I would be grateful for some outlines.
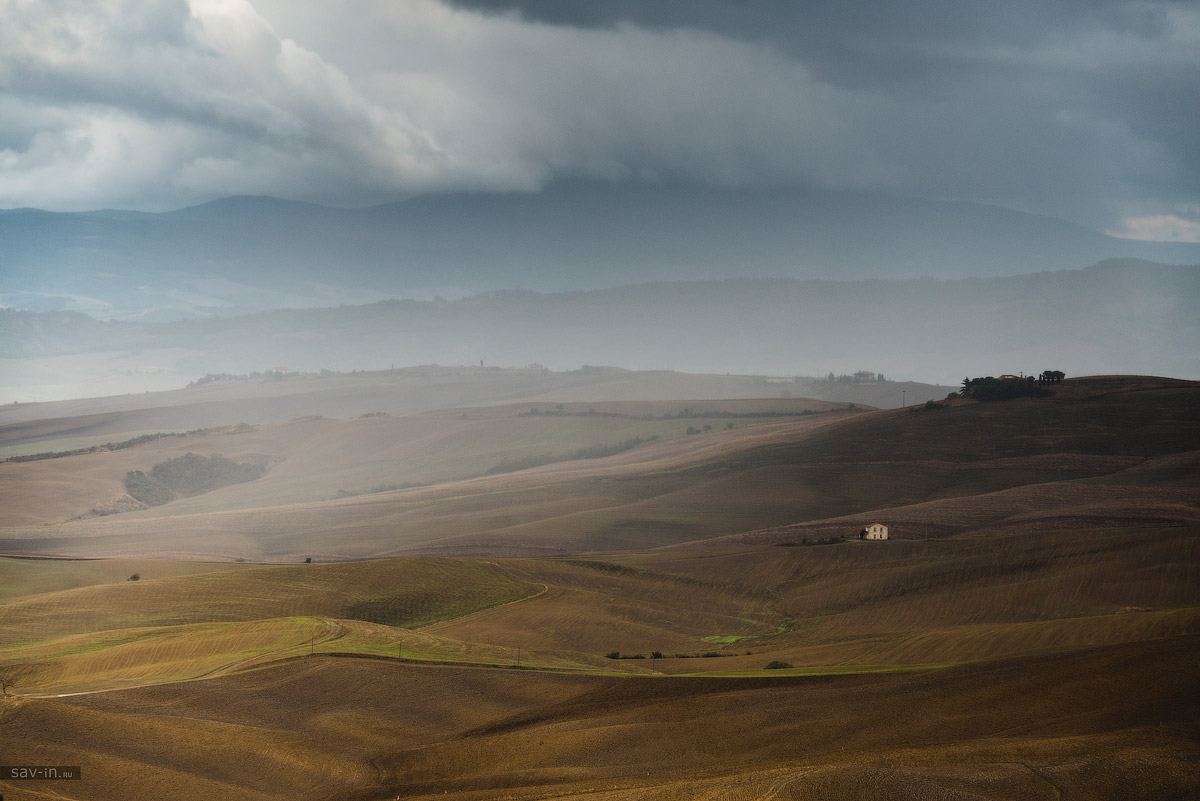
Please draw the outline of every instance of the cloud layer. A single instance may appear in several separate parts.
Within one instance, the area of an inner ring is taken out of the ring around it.
[[[0,207],[166,209],[241,192],[355,205],[421,191],[453,189],[534,189],[555,178],[576,176],[744,185],[800,184],[980,200],[1115,228],[1122,217],[1153,217],[1200,200],[1200,10],[1167,2],[1003,5],[937,2],[873,5],[869,14],[857,4],[675,2],[611,4],[349,0],[0,0]]]

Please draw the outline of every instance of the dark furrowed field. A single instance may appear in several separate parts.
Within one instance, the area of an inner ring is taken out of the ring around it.
[[[1200,789],[1194,772],[1197,702],[1189,670],[1197,656],[1194,636],[1049,656],[1004,660],[918,674],[764,679],[607,678],[452,668],[426,668],[321,657],[218,679],[54,700],[5,701],[0,741],[48,764],[83,762],[84,780],[66,789],[81,799],[222,797],[231,799],[538,798],[806,798],[1047,797],[1110,798],[1132,791],[1143,797],[1187,797]],[[6,792],[36,797],[58,786],[0,783]]]

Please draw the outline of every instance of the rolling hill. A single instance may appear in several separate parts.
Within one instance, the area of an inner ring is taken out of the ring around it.
[[[669,799],[848,798],[1032,798],[1051,797],[1110,798],[1125,794],[1183,798],[1196,793],[1194,722],[1197,710],[1189,669],[1196,659],[1195,636],[1017,660],[998,660],[924,674],[772,679],[620,679],[493,670],[437,669],[322,657],[217,679],[53,700],[4,700],[0,742],[46,764],[67,764],[87,753],[83,779],[67,791],[91,799],[211,798],[264,799],[507,798]],[[50,782],[0,782],[6,792],[56,792]]]
[[[0,781],[15,797],[309,799],[460,798],[896,798],[1189,797],[1195,794],[1197,696],[1191,685],[1200,625],[1200,384],[1160,377],[1100,376],[1066,380],[1046,396],[987,402],[961,398],[890,410],[813,400],[529,400],[340,419],[316,417],[149,439],[118,450],[0,464],[6,525],[0,537],[0,673],[16,692],[0,698],[0,748],[25,764],[83,764],[80,782]],[[262,478],[147,509],[65,519],[115,488],[128,470],[216,449],[241,462],[259,456],[270,466]],[[68,415],[16,423],[33,444],[87,435],[89,424],[122,426],[119,409],[95,419]],[[876,519],[891,526],[892,540],[866,543],[853,534]],[[556,461],[488,475],[498,462],[548,454]],[[189,407],[142,398],[132,409],[168,409],[184,418]],[[588,446],[642,440],[615,453]],[[619,386],[634,392],[638,374],[618,374]],[[403,489],[371,485],[391,480],[427,484]],[[333,485],[365,492],[331,500]]]
[[[135,392],[44,402],[13,402],[0,405],[0,456],[118,442],[140,434],[164,431],[181,432],[198,428],[276,422],[315,415],[346,418],[381,412],[395,416],[458,407],[510,403],[549,404],[571,402],[590,405],[611,401],[654,401],[807,398],[889,408],[943,398],[953,387],[910,381],[866,381],[757,375],[699,374],[665,370],[638,371],[590,366],[560,372],[534,366],[519,368],[426,365],[414,367],[344,373],[293,373],[204,382],[169,391]],[[79,354],[70,360],[100,358],[94,354]]]
[[[531,414],[533,408],[509,407],[506,413],[475,421],[467,411],[407,421],[373,417],[343,425],[303,419],[283,429],[220,435],[210,450],[243,460],[253,453],[273,459],[270,441],[289,443],[265,478],[152,509],[67,522],[0,528],[0,551],[15,553],[275,560],[360,558],[415,553],[454,555],[546,555],[652,547],[725,536],[768,542],[799,540],[803,532],[852,534],[871,516],[887,515],[909,538],[966,534],[1001,527],[1060,527],[1073,516],[1093,524],[1197,521],[1194,451],[1200,450],[1195,384],[1170,379],[1094,379],[1067,381],[1053,397],[989,403],[967,400],[864,413],[859,407],[768,423],[756,417],[679,417],[687,403],[670,419],[574,414]],[[198,448],[188,439],[165,438],[122,451],[43,461],[0,465],[10,476],[12,515],[39,501],[29,488],[62,486],[79,470],[108,470],[89,497],[104,497],[135,463],[150,467],[164,456]],[[409,455],[401,438],[380,473],[362,469],[331,481],[325,475],[361,453],[378,462],[387,451],[361,444],[410,427],[442,436],[464,457],[458,466],[439,464],[417,443]],[[506,454],[561,452],[594,444],[622,442],[632,434],[663,436],[607,458],[566,460],[500,475],[480,475]],[[369,490],[380,482],[422,479],[421,472],[395,473],[408,457],[417,461],[433,485],[331,499],[340,490]],[[321,493],[321,499],[289,502],[288,493]],[[25,485],[17,477],[27,473],[40,478]],[[350,440],[340,457],[338,440]]]

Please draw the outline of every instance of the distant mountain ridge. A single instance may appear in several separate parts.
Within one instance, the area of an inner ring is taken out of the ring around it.
[[[554,369],[574,369],[584,364],[609,364],[639,370],[677,369],[690,372],[813,375],[872,368],[893,377],[957,384],[963,376],[1062,368],[1070,374],[1135,373],[1200,378],[1200,327],[1193,304],[1200,295],[1200,268],[1126,260],[1104,262],[1086,269],[995,278],[840,281],[780,279],[746,279],[630,285],[610,289],[555,293],[505,289],[452,301],[389,300],[368,305],[270,311],[232,318],[154,323],[103,322],[75,313],[0,312],[0,357],[25,358],[87,352],[174,348],[190,352],[185,374],[244,373],[284,364],[295,370],[381,369],[390,365],[451,364],[545,365]]]
[[[1108,258],[1138,258],[1167,263],[1200,263],[1200,244],[1126,241],[1059,220],[983,205],[855,193],[790,190],[742,190],[564,181],[536,193],[469,193],[428,195],[363,209],[341,209],[266,197],[234,197],[160,214],[113,211],[57,213],[26,209],[0,211],[0,304],[33,311],[79,310],[104,319],[168,320],[243,313],[274,308],[366,303],[390,297],[457,297],[519,286],[545,292],[608,288],[633,283],[751,278],[852,279],[985,277],[1082,268]]]

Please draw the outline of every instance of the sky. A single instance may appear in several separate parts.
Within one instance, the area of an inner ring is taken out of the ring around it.
[[[972,201],[1058,217],[1126,237],[1200,242],[1200,3],[1075,0],[908,0],[904,2],[743,0],[0,0],[0,208],[168,210],[236,194],[268,195],[338,205],[366,205],[430,191],[536,191],[558,178],[750,187],[798,186]]]

